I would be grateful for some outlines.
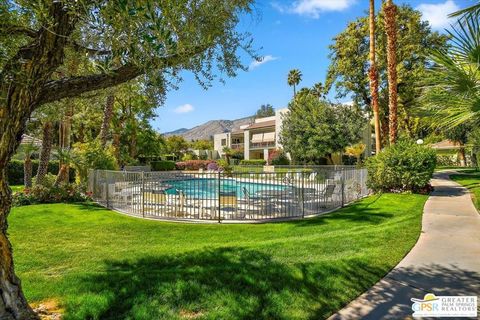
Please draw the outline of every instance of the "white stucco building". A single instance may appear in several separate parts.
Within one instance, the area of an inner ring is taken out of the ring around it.
[[[276,110],[275,116],[255,119],[250,125],[244,125],[229,132],[214,135],[214,150],[217,151],[220,156],[223,156],[223,149],[227,147],[235,150],[240,149],[244,151],[244,159],[262,159],[267,160],[270,152],[281,147],[279,140],[279,133],[281,129],[282,119],[283,114],[288,113],[288,108]]]
[[[244,154],[244,159],[263,159],[268,161],[269,153],[276,149],[281,149],[282,147],[279,141],[279,135],[281,128],[284,114],[288,112],[288,108],[275,110],[275,116],[255,119],[250,125],[244,125],[229,132],[214,135],[214,151],[221,158],[224,154],[223,149],[227,147],[234,150],[243,150]],[[362,141],[366,146],[364,156],[369,157],[372,153],[374,149],[374,136],[371,125],[364,130]],[[341,155],[338,155],[340,158],[337,160],[341,163]]]

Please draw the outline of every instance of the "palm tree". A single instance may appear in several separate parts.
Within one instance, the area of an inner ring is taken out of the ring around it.
[[[375,17],[374,0],[370,0],[369,28],[370,34],[370,68],[369,73],[371,96],[371,106],[374,116],[375,137],[376,149],[376,154],[379,154],[381,150],[381,146],[380,123],[379,119],[378,88],[378,73],[376,68],[375,47]]]
[[[223,148],[223,152],[225,156],[225,160],[226,160],[229,165],[230,163],[230,159],[234,153],[234,151],[230,148],[226,146]]]
[[[429,84],[426,88],[424,99],[428,112],[433,115],[434,121],[439,126],[450,128],[472,121],[480,120],[480,30],[478,18],[474,15],[465,15],[453,28],[450,32],[451,40],[451,47],[447,50],[434,52],[431,57],[434,63],[430,71]]]
[[[72,162],[73,164],[73,159],[71,151],[69,148],[58,148],[57,153],[56,155],[60,163],[60,167],[56,179],[54,183],[55,186],[59,186],[61,184],[70,182],[69,181],[69,168],[71,164]]]
[[[315,83],[312,88],[311,91],[312,94],[319,99],[324,97],[325,95],[325,88],[321,82],[317,82],[319,83]]]
[[[294,96],[295,98],[296,92],[296,86],[301,82],[302,78],[302,74],[300,70],[296,69],[293,69],[289,71],[289,72],[287,80],[289,86],[293,86]]]
[[[44,178],[48,171],[48,166],[50,158],[51,151],[52,145],[52,133],[53,123],[48,119],[46,119],[43,125],[42,144],[39,160],[39,165],[37,170],[36,181],[37,184],[42,184]]]
[[[108,135],[109,131],[110,123],[112,119],[113,115],[113,110],[115,99],[114,95],[111,94],[107,96],[107,97],[104,109],[103,118],[101,128],[99,135],[100,140],[103,147],[106,145]]]
[[[397,137],[397,106],[398,102],[397,85],[397,76],[396,41],[397,34],[396,17],[397,7],[394,5],[392,0],[387,0],[384,9],[385,16],[384,20],[387,39],[387,64],[388,86],[389,110],[389,136],[390,144],[395,144]]]
[[[473,5],[464,9],[460,10],[449,15],[449,17],[461,17],[459,16],[468,17],[476,17],[480,16],[480,0],[479,3]]]
[[[28,144],[23,145],[22,150],[24,157],[24,184],[25,188],[31,188],[32,186],[32,162],[31,157],[34,152],[38,150],[38,148],[34,143],[33,139],[32,142]]]
[[[356,158],[356,162],[358,166],[361,164],[361,156],[364,152],[366,148],[366,145],[363,143],[358,143],[351,146],[345,148],[345,154],[349,155],[347,156],[352,156]]]

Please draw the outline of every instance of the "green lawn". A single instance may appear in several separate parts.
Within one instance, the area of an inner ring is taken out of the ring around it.
[[[41,205],[14,208],[10,217],[10,232],[15,254],[16,269],[23,282],[23,287],[29,300],[35,302],[50,300],[57,301],[64,310],[67,319],[323,319],[349,302],[372,285],[396,265],[415,243],[421,230],[421,214],[427,196],[386,194],[367,198],[355,204],[319,218],[280,223],[262,224],[183,224],[144,220],[125,216],[93,205],[69,205],[63,204]]]
[[[480,211],[480,171],[470,170],[469,171],[465,171],[461,174],[453,175],[450,176],[453,180],[468,188],[472,195],[472,199],[474,204],[476,208]]]

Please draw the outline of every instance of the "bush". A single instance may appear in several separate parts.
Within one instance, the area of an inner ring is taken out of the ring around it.
[[[283,150],[275,150],[269,154],[269,159],[268,163],[271,165],[288,165],[290,164],[290,160],[288,158],[286,154]]]
[[[24,161],[18,160],[11,160],[7,166],[7,179],[10,185],[24,185]],[[59,161],[50,161],[48,165],[48,172],[52,174],[58,174],[59,170]],[[33,176],[35,176],[38,168],[39,162],[38,160],[32,160],[32,172]],[[69,173],[70,177],[70,181],[74,181],[75,175],[75,169],[71,167]]]
[[[77,170],[77,182],[85,185],[88,178],[88,169],[118,170],[118,166],[116,161],[114,148],[111,146],[103,147],[98,140],[86,143],[82,143],[78,142],[74,144],[74,148],[73,152],[75,160],[74,163]]]
[[[83,202],[91,199],[88,196],[82,193],[79,185],[71,183],[56,186],[50,185],[35,185],[30,189],[26,189],[22,192],[18,192],[13,195],[13,199],[12,206],[20,206],[45,203],[57,203],[61,202],[66,203]]]
[[[440,166],[458,166],[457,155],[447,154],[437,154],[437,165]]]
[[[368,175],[367,185],[374,191],[399,192],[405,191],[420,192],[425,192],[429,190],[429,182],[433,174],[436,164],[436,155],[433,149],[406,140],[397,142],[394,146],[389,147],[385,149],[378,155],[367,159],[366,164]]]
[[[265,165],[266,163],[266,161],[262,159],[254,159],[250,160],[242,160],[240,161],[240,165]]]
[[[207,170],[212,171],[217,171],[219,170],[219,166],[216,162],[212,162],[207,165]]]
[[[173,161],[161,160],[163,161],[155,161],[150,163],[152,171],[168,171],[175,170],[176,166],[175,162]]]
[[[186,153],[183,155],[181,160],[183,161],[198,160],[198,156],[196,154],[192,153]]]
[[[177,162],[175,165],[177,170],[191,170],[195,171],[201,169],[207,169],[208,165],[213,162],[216,162],[212,160],[191,160],[187,161]]]

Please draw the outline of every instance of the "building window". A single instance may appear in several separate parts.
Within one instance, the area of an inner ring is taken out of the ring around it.
[[[227,139],[221,139],[221,144],[222,146],[226,146],[227,142]]]

